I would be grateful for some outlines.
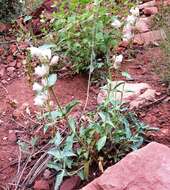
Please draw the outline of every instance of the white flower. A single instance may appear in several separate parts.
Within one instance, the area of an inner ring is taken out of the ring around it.
[[[59,61],[59,56],[53,56],[51,60],[50,65],[57,65],[57,64]]]
[[[43,79],[41,80],[43,87],[44,85],[44,87],[48,85],[47,79]]]
[[[123,55],[121,54],[117,56],[114,56],[114,61],[115,59],[114,64],[114,68],[117,69],[119,68],[123,60]]]
[[[49,97],[45,94],[39,94],[41,95],[37,95],[34,99],[34,105],[41,106],[43,106],[46,101],[48,98]]]
[[[130,41],[134,36],[134,34],[130,31],[128,32],[126,32],[123,36],[123,41]]]
[[[134,25],[137,19],[137,17],[133,15],[129,15],[127,18],[126,22],[127,20],[127,24],[128,23],[132,25]]]
[[[33,90],[39,92],[43,89],[43,85],[42,87],[39,83],[35,82],[33,85]]]
[[[130,9],[130,13],[134,16],[138,17],[140,15],[139,8],[137,7],[133,7]]]
[[[44,48],[30,47],[31,48],[27,48],[30,50],[32,58],[33,57],[38,57],[39,59],[46,58],[44,59],[49,59],[50,61],[51,57],[51,50],[46,48],[47,49]]]
[[[126,23],[123,29],[123,34],[129,32],[131,32],[133,29],[134,28],[131,24],[127,23]]]
[[[111,26],[117,29],[121,27],[122,25],[122,23],[116,18],[115,18],[111,25],[113,25]]]
[[[49,66],[44,64],[40,65],[42,66],[37,66],[35,69],[35,74],[41,77],[42,77],[48,74],[49,72]]]

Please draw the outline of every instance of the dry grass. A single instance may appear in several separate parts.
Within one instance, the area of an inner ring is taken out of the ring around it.
[[[166,85],[170,85],[170,7],[164,8],[166,7],[162,7],[159,14],[158,13],[154,19],[154,29],[161,28],[165,31],[167,38],[167,39],[160,44],[160,49],[161,47],[164,56],[162,57],[162,61],[160,62],[154,60],[155,64],[156,64],[155,67],[157,72],[161,77],[163,81],[164,82],[168,84]]]

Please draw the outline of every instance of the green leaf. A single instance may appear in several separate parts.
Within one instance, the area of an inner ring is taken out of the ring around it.
[[[107,138],[107,136],[104,136],[100,138],[96,144],[96,147],[99,152],[105,145]]]
[[[84,175],[85,179],[88,179],[89,173],[90,161],[85,161],[84,164]]]
[[[65,114],[68,114],[78,103],[79,105],[79,101],[75,100],[71,101],[70,103],[65,106]]]
[[[66,157],[72,157],[77,155],[72,151],[68,150],[64,150],[63,152],[63,156]]]
[[[32,16],[25,16],[23,22],[24,20],[24,23],[32,19]]]
[[[85,180],[84,172],[85,171],[81,170],[76,174],[82,179],[80,180]]]
[[[122,72],[122,76],[129,80],[134,80],[128,72]]]
[[[100,112],[98,113],[101,118],[103,123],[107,122],[106,121],[107,115],[105,112]]]
[[[25,152],[29,151],[29,147],[27,143],[20,141],[18,141],[18,144],[23,152]]]
[[[62,151],[59,150],[55,148],[56,149],[52,149],[48,151],[48,154],[52,155],[52,157],[53,155],[55,159],[59,160],[63,159],[64,156],[62,155]]]
[[[53,140],[55,145],[58,146],[59,146],[62,140],[62,138],[58,130]]]
[[[122,118],[123,123],[125,127],[125,132],[127,140],[128,138],[129,140],[132,135],[129,124],[128,120],[126,118]]]
[[[76,124],[74,119],[73,118],[69,118],[68,123],[69,123],[69,127],[70,127],[73,133],[76,133]]]
[[[45,44],[41,46],[39,46],[39,49],[47,49],[52,48],[57,46],[54,44]]]
[[[32,137],[31,140],[31,145],[34,146],[36,145],[38,138],[39,137],[34,136],[36,137]]]
[[[56,84],[57,79],[57,75],[56,74],[52,74],[48,77],[47,81],[48,83],[48,87],[50,87],[54,86],[55,82]]]
[[[136,149],[140,148],[143,143],[144,140],[143,137],[139,136],[140,137],[136,137],[136,139],[133,139],[133,145],[132,143],[131,148],[134,150],[138,150]],[[135,138],[135,137],[134,136],[134,138]]]
[[[46,133],[50,126],[50,124],[46,124],[44,127],[44,135]]]
[[[72,136],[67,136],[65,143],[65,148],[70,149],[68,150],[72,149],[73,146],[74,134],[70,135]]]
[[[55,169],[57,171],[61,171],[62,169],[62,165],[58,163],[51,162],[46,165],[51,169]]]
[[[63,170],[57,174],[55,184],[54,190],[59,190],[59,188],[62,182],[65,175],[65,170]]]
[[[74,169],[72,168],[73,160],[67,158],[66,160],[65,158],[65,163],[66,167],[68,167],[70,169]]]
[[[62,115],[61,111],[57,110],[55,111],[53,111],[48,114],[50,115],[51,114],[52,121],[53,120],[55,120],[61,117],[62,117],[63,113]]]

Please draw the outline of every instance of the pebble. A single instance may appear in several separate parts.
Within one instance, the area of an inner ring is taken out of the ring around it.
[[[146,7],[146,9],[145,7],[143,11],[146,16],[154,15],[158,13],[158,8],[156,7]]]
[[[41,180],[37,180],[34,185],[34,190],[50,190],[50,186],[48,182],[45,180],[39,179]]]
[[[1,56],[4,52],[4,49],[2,48],[0,48],[0,54]]]
[[[5,68],[2,68],[0,71],[0,77],[3,77],[5,72]]]
[[[7,70],[9,73],[14,73],[12,72],[16,69],[13,67],[8,67]]]
[[[9,65],[11,67],[15,67],[16,63],[16,59],[15,61],[10,62]]]
[[[16,67],[19,68],[22,66],[21,62],[17,62]]]
[[[48,180],[49,178],[50,180],[51,175],[51,171],[48,169],[46,169],[43,174],[44,179]]]
[[[8,83],[6,80],[2,80],[1,83],[4,84],[8,84]]]
[[[9,132],[8,139],[10,143],[16,143],[17,139],[16,132],[13,130],[9,130]]]
[[[76,176],[73,176],[65,180],[64,181],[61,186],[60,189],[61,190],[73,190],[77,189],[77,188],[80,184],[81,180],[80,177]]]

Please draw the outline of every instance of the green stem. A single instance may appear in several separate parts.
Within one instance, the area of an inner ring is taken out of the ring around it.
[[[58,107],[60,111],[67,121],[68,121],[68,119],[62,108],[58,99],[52,87],[50,87],[50,90],[53,96]]]

